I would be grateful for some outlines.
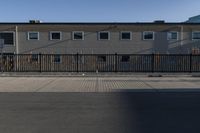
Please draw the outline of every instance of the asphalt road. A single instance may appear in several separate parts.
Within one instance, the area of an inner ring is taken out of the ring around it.
[[[200,133],[200,92],[149,92],[140,89],[133,92],[116,93],[0,93],[0,133]]]

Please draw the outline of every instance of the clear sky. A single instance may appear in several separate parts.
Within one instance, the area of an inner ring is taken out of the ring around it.
[[[164,20],[168,22],[179,22],[186,21],[190,16],[200,15],[200,0],[2,0],[0,4],[0,22],[27,22],[32,19],[38,19],[44,22],[151,22],[155,20]]]

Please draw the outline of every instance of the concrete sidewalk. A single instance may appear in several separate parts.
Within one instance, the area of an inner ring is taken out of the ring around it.
[[[171,77],[158,77],[136,76],[127,76],[121,77],[115,76],[103,77],[105,76],[97,77],[91,77],[83,76],[81,77],[0,77],[0,92],[122,92],[143,90],[154,91],[158,92],[161,91],[179,91],[177,90],[186,91],[200,91],[200,78],[196,77],[183,76]]]

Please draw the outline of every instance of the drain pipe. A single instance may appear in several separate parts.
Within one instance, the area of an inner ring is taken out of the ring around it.
[[[182,54],[183,41],[183,26],[181,26],[181,30],[180,37],[181,41],[180,43],[181,47],[180,45],[181,51],[180,51]]]
[[[15,44],[16,50],[15,48],[16,59],[16,63],[15,72],[18,70],[19,66],[18,67],[19,63],[18,56],[19,52],[19,48],[18,37],[18,26],[15,26]]]

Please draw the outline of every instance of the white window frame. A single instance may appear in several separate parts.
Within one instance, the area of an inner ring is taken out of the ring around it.
[[[16,42],[16,36],[14,35],[16,35],[14,31],[0,31],[0,33],[12,33],[13,35],[13,45],[9,44],[3,44],[9,47],[10,46],[15,46]],[[4,40],[4,42],[5,42],[5,41]]]
[[[109,42],[110,38],[110,32],[108,31],[102,31],[98,32],[98,40],[108,40]],[[100,36],[101,33],[108,33],[108,39],[101,39]]]
[[[39,32],[35,31],[29,31],[28,34],[28,40],[39,40]],[[30,39],[30,33],[37,33],[38,39]]]
[[[178,40],[179,36],[179,32],[175,31],[170,31],[168,32],[167,33],[167,40]],[[177,35],[177,39],[175,39],[169,38],[169,34],[172,33],[176,33]]]
[[[153,31],[144,31],[143,34],[143,40],[148,40],[146,41],[150,40],[148,41],[152,40],[155,40],[155,32]],[[145,39],[145,33],[148,33],[149,32],[153,33],[153,38],[151,39]]]
[[[50,31],[50,40],[62,40],[62,32],[60,31]],[[60,33],[60,39],[53,39],[52,36],[53,33]]]
[[[200,39],[193,39],[194,35],[194,33],[200,33],[200,31],[193,31],[192,34],[192,40],[200,40]]]
[[[120,40],[132,40],[132,32],[130,31],[121,31],[120,34]],[[130,39],[123,39],[122,36],[123,33],[130,33]]]
[[[72,39],[75,40],[84,40],[84,31],[73,31],[72,34]],[[81,33],[82,35],[82,39],[75,39],[74,37],[75,33]]]

